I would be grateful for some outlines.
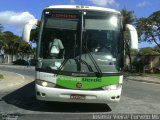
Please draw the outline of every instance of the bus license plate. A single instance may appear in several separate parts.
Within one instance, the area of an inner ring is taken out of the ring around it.
[[[74,99],[85,100],[86,96],[84,95],[78,95],[72,94],[71,96],[70,94],[70,99]]]

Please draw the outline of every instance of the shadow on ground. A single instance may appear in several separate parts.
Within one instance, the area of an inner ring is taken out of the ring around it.
[[[35,93],[32,91],[35,91],[34,86],[34,82],[32,82],[28,84],[19,89],[16,90],[10,93],[2,98],[7,104],[11,104],[16,106],[25,110],[37,111],[50,112],[67,112],[65,113],[73,112],[71,113],[76,112],[110,112],[111,110],[111,109],[108,105],[104,104],[90,104],[72,103],[67,103],[51,102],[47,102],[37,101],[35,98]]]

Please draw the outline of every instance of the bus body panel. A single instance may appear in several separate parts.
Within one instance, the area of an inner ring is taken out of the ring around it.
[[[100,11],[107,12],[111,12],[119,14],[122,14],[118,11],[113,9],[100,7],[91,6],[87,6],[75,5],[53,5],[55,6],[50,6],[45,8],[46,10],[49,9],[54,9],[52,10],[57,9],[72,10],[85,10]]]
[[[93,76],[95,77],[81,77],[83,76],[79,77],[75,76],[57,75],[52,73],[42,72],[38,72],[37,70],[36,75],[36,80],[45,81],[51,83],[51,84],[55,84],[55,86],[59,86],[59,88],[67,89],[84,90],[93,90],[100,89],[105,86],[113,85],[118,84],[122,84],[123,80],[123,76],[122,75],[120,76],[109,76],[111,75],[105,76],[100,77],[102,78],[97,77]],[[77,84],[81,84],[82,85],[78,87]]]
[[[37,84],[35,84],[36,92],[36,97],[38,100],[47,101],[51,101],[68,102],[86,103],[102,103],[106,104],[112,102],[119,102],[120,100],[121,93],[122,89],[122,87],[112,90],[94,89],[96,90],[90,89],[80,89],[82,88],[77,89],[76,86],[76,82],[72,80],[78,80],[77,79],[77,77],[72,76],[72,79],[68,81],[70,81],[69,84],[75,84],[75,87],[71,88],[63,88],[45,87],[41,85]],[[56,75],[52,73],[36,72],[36,76],[37,80],[41,79],[42,80],[57,85],[57,80],[58,82],[59,77],[55,77]],[[71,95],[76,95],[85,96],[85,99],[70,99]],[[123,76],[118,76],[118,83],[115,83],[121,85],[123,82]],[[106,81],[112,81],[112,78],[114,76],[109,76]],[[89,82],[90,86],[94,86],[95,83],[91,82]],[[77,82],[80,83],[82,83],[82,85],[87,81],[83,82],[82,80],[84,79],[81,80]],[[106,84],[105,86],[113,85],[115,85],[114,83]],[[67,87],[67,82],[66,83],[63,79],[64,85],[65,83]],[[102,88],[104,85],[100,87]],[[86,78],[87,80],[87,77],[83,77]],[[109,79],[110,77],[111,79]],[[66,80],[67,81],[67,78]]]
[[[69,102],[86,103],[102,103],[106,104],[112,102],[119,102],[121,94],[121,92],[122,88],[120,88],[116,90],[108,90],[110,91],[106,90],[97,91],[91,90],[87,91],[81,90],[72,90],[66,89],[52,88],[48,88],[40,86],[36,84],[35,87],[36,87],[36,91],[40,93],[36,94],[36,98],[39,100],[46,101],[54,101],[65,102]],[[72,99],[69,97],[73,94],[86,96],[85,97],[85,99]]]

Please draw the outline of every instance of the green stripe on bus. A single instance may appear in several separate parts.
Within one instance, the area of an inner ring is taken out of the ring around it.
[[[57,77],[57,81],[56,84],[62,87],[70,89],[94,89],[109,85],[118,84],[119,82],[120,76],[105,76],[100,78],[94,77],[81,77],[65,76],[61,75]]]

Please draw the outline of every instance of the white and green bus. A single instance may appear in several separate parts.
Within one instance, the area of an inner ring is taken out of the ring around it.
[[[121,13],[115,10],[106,8],[96,7],[91,6],[61,5],[57,5],[55,6],[50,6],[45,8],[42,13],[41,21],[40,23],[37,19],[31,20],[25,25],[23,33],[23,40],[28,42],[30,38],[30,33],[33,26],[38,25],[39,27],[39,33],[37,49],[37,60],[35,81],[36,95],[36,99],[44,101],[74,102],[89,103],[100,103],[117,102],[120,100],[122,88],[123,79],[124,49],[124,42],[123,35],[125,29],[129,32],[131,41],[131,48],[137,49],[138,43],[137,33],[135,29],[132,25],[124,25],[123,22]]]

